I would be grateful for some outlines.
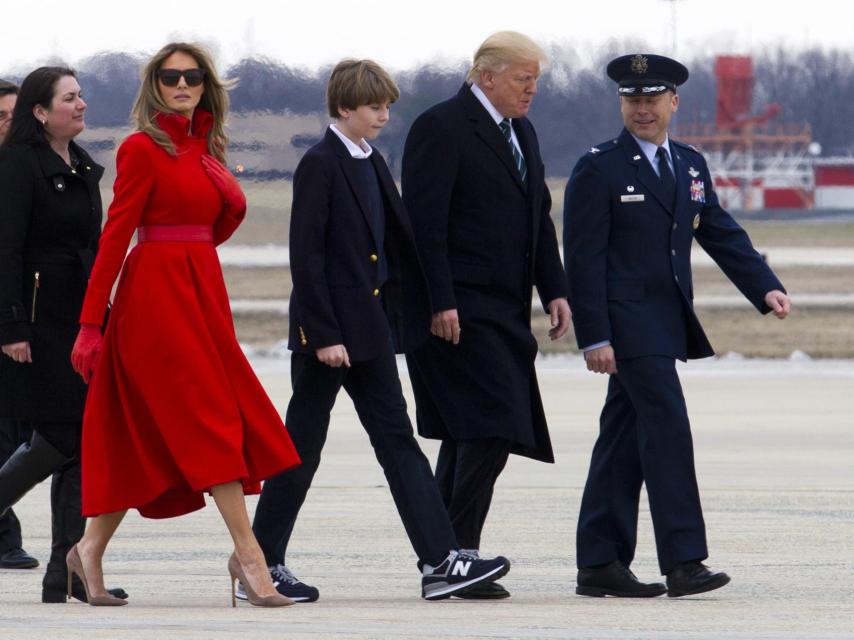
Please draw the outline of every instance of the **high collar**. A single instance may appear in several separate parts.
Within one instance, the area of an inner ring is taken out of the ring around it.
[[[158,112],[155,117],[158,125],[176,144],[192,139],[205,139],[213,125],[213,117],[211,113],[197,107],[194,112],[191,128],[189,119],[182,115],[175,113]],[[192,129],[192,135],[189,134]]]

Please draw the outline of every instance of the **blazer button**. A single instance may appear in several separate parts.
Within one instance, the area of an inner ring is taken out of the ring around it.
[[[370,260],[373,264],[374,263],[378,262],[378,256],[375,254],[371,254],[370,256]]]
[[[672,256],[675,256],[676,254],[676,253],[675,249],[672,249],[671,252]]]
[[[373,291],[373,295],[376,297],[378,297],[380,294],[380,290],[378,289],[374,289]]]

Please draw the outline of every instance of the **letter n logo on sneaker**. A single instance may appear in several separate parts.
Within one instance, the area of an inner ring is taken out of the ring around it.
[[[472,561],[468,561],[459,561],[455,562],[454,567],[451,573],[452,576],[458,575],[466,578],[472,563]]]

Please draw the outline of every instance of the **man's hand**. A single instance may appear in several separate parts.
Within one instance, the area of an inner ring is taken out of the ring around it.
[[[452,342],[455,345],[459,343],[461,331],[459,321],[458,314],[456,309],[451,309],[432,314],[431,333],[436,336]]]
[[[780,319],[784,319],[789,315],[791,308],[791,300],[788,295],[779,290],[772,290],[765,295],[764,300],[767,306],[770,307],[774,315]]]
[[[617,369],[613,346],[607,345],[585,352],[584,355],[588,370],[596,373],[609,374],[617,374]]]
[[[316,350],[316,356],[320,362],[334,368],[344,366],[348,368],[351,366],[346,348],[343,344],[339,344],[321,348]]]
[[[2,352],[14,361],[21,363],[32,363],[31,349],[29,342],[19,342],[17,343],[12,343],[2,346]]]
[[[551,318],[551,328],[549,331],[549,336],[551,340],[556,340],[562,337],[568,330],[571,317],[571,311],[568,302],[566,298],[557,298],[548,303],[548,307]]]

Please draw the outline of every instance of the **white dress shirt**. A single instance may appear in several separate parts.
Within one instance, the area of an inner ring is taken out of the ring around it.
[[[472,92],[486,109],[495,122],[497,127],[504,118],[501,114],[492,104],[479,86],[473,83],[471,87]],[[524,159],[524,156],[512,125],[512,119],[507,118],[511,125],[511,139],[514,146]]]
[[[361,139],[358,145],[351,140],[344,134],[340,130],[335,124],[330,124],[329,128],[337,135],[346,146],[348,151],[353,158],[360,159],[366,159],[371,155],[373,148],[363,139]]]

